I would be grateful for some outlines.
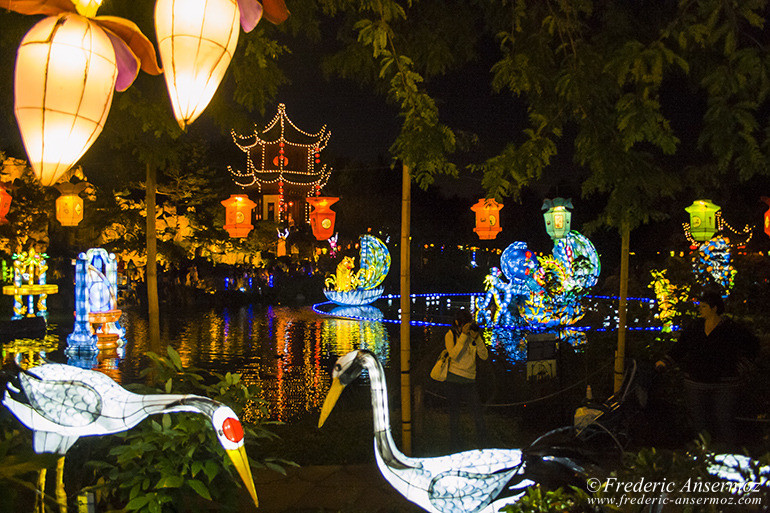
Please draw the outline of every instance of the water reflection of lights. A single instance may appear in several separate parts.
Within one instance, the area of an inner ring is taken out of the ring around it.
[[[10,360],[15,360],[18,365],[25,369],[42,364],[46,353],[53,352],[58,348],[59,338],[56,334],[49,333],[42,339],[19,339],[6,343],[2,345],[2,361],[5,363]]]

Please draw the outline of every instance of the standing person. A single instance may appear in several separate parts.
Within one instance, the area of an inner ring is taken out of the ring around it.
[[[484,342],[480,335],[479,325],[473,323],[470,313],[463,308],[456,313],[451,329],[445,334],[445,345],[450,358],[446,382],[446,390],[449,407],[450,439],[453,448],[459,448],[462,438],[460,431],[460,410],[462,401],[467,402],[475,424],[477,441],[480,446],[484,445],[487,439],[486,426],[483,415],[482,407],[476,383],[476,356],[485,361],[488,357],[488,352]]]
[[[759,347],[758,339],[746,329],[724,315],[725,305],[719,292],[708,291],[701,295],[697,304],[699,318],[683,330],[677,343],[668,355],[656,363],[656,369],[661,370],[673,365],[678,365],[684,373],[685,403],[691,427],[698,433],[706,429],[713,435],[715,440],[731,445],[736,441],[735,411],[741,380],[739,370],[742,364],[756,357]]]

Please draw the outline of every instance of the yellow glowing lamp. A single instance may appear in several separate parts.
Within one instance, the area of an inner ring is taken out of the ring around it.
[[[717,230],[717,224],[716,213],[722,208],[707,199],[703,200],[697,200],[690,206],[685,209],[690,217],[690,232],[694,240],[700,242],[709,241]]]
[[[769,207],[768,209],[764,215],[764,231],[770,238],[770,209]],[[770,208],[770,201],[770,197],[766,197],[762,196],[761,200],[768,204]]]
[[[308,197],[307,201],[313,208],[309,216],[313,234],[317,240],[326,240],[333,236],[336,217],[336,213],[330,209],[330,206],[338,201],[339,197]]]
[[[240,16],[237,0],[158,0],[155,7],[155,25],[159,51],[174,114],[182,130],[198,117],[210,102],[229,65],[237,44],[240,27]]]
[[[54,186],[59,190],[60,194],[55,203],[56,211],[56,217],[62,226],[77,226],[83,218],[83,200],[78,194],[84,190],[86,186],[86,182],[81,182],[74,184],[68,182],[64,182]]]
[[[78,13],[86,17],[94,17],[96,14],[103,0],[72,0]]]
[[[251,211],[257,205],[245,195],[231,195],[231,197],[220,202],[226,207],[224,229],[228,232],[231,237],[238,238],[246,237],[253,228],[251,221]]]
[[[475,212],[476,218],[476,225],[474,230],[478,235],[481,240],[488,240],[495,239],[502,229],[500,225],[499,211],[503,208],[503,204],[499,203],[493,199],[481,199],[470,208]]]
[[[109,111],[118,73],[113,45],[104,30],[91,20],[73,13],[65,13],[58,16],[50,16],[37,23],[24,37],[18,49],[15,72],[15,114],[30,164],[36,176],[44,186],[53,185],[71,166],[75,164],[96,139],[102,130]]]
[[[0,183],[0,225],[3,225],[9,223],[5,216],[8,214],[12,200],[12,196],[8,193],[4,184]]]

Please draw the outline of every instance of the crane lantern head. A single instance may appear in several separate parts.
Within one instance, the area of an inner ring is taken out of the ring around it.
[[[339,358],[336,362],[332,372],[332,384],[322,407],[318,428],[322,427],[326,419],[333,409],[343,389],[360,375],[364,368],[363,363],[358,359],[359,351],[353,351]]]
[[[251,470],[244,445],[244,431],[240,421],[235,413],[229,407],[221,405],[215,410],[211,418],[215,432],[220,443],[225,450],[250,494],[256,506],[258,506],[258,500]]]

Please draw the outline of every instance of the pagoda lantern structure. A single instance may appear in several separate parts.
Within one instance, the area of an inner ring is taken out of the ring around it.
[[[279,104],[276,116],[261,130],[255,129],[253,134],[242,136],[231,132],[235,143],[247,156],[247,169],[243,172],[228,167],[234,181],[257,202],[257,219],[286,223],[290,226],[302,223],[309,223],[311,210],[307,198],[320,195],[333,170],[321,162],[321,153],[326,147],[331,134],[324,125],[317,133],[309,133],[297,127],[287,115],[285,104]]]

